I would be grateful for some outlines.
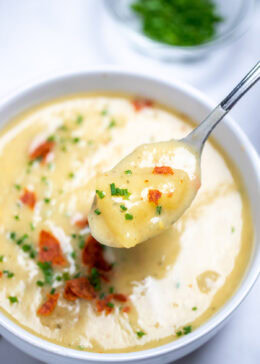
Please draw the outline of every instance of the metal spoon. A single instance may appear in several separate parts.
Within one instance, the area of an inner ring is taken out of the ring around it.
[[[252,69],[225,98],[192,132],[187,136],[181,140],[183,142],[192,146],[195,150],[201,154],[205,143],[207,139],[213,130],[217,125],[223,118],[233,107],[237,102],[260,78],[260,62],[258,62]]]

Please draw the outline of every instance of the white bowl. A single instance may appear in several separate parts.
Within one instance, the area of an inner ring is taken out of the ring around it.
[[[247,271],[238,289],[229,301],[210,319],[204,324],[189,335],[173,342],[156,348],[137,352],[117,354],[100,354],[74,350],[51,343],[28,332],[0,313],[0,332],[5,338],[25,352],[45,362],[59,364],[98,363],[166,363],[177,359],[189,353],[200,346],[208,340],[220,329],[249,292],[258,276],[260,264],[260,221],[258,213],[260,202],[259,194],[260,166],[257,154],[245,135],[232,119],[226,117],[213,133],[214,137],[227,153],[239,169],[244,180],[251,204],[255,233],[255,239],[252,257]],[[62,75],[29,87],[15,94],[0,105],[0,119],[2,126],[19,113],[42,102],[62,96],[80,92],[97,91],[117,91],[136,94],[151,98],[187,114],[195,121],[200,122],[214,106],[206,97],[196,90],[182,83],[163,81],[156,77],[146,76],[133,71],[110,68],[104,68],[70,74]]]

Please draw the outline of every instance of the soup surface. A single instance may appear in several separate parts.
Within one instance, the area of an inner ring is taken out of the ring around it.
[[[211,142],[207,142],[202,157],[202,185],[192,205],[172,227],[161,235],[130,249],[104,247],[92,238],[89,232],[87,218],[94,197],[100,198],[102,191],[97,188],[98,176],[112,168],[124,157],[141,144],[183,138],[192,128],[189,120],[184,116],[165,109],[149,101],[122,96],[100,95],[79,95],[42,106],[22,115],[2,130],[0,138],[0,306],[3,313],[31,332],[53,342],[76,349],[98,352],[123,352],[140,350],[161,345],[188,334],[204,322],[219,309],[235,291],[245,271],[250,256],[252,241],[251,217],[247,199],[241,182],[233,168],[223,155]]]

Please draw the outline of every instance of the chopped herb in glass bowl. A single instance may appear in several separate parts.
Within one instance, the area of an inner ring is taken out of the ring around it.
[[[184,46],[192,46],[201,44],[213,39],[216,33],[216,27],[219,22],[223,21],[223,17],[221,17],[216,8],[216,4],[211,0],[136,0],[131,5],[132,10],[137,14],[141,21],[142,25],[142,30],[145,35],[153,40],[171,45]]]
[[[146,55],[165,60],[188,59],[196,58],[207,55],[211,51],[221,47],[242,35],[249,26],[254,4],[254,0],[230,0],[226,1],[220,0],[114,0],[104,0],[103,2],[112,17],[121,28],[118,36],[125,35],[134,47]]]

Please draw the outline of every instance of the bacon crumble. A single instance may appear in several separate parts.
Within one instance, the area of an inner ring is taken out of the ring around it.
[[[89,235],[89,236],[86,241],[82,254],[82,260],[84,264],[89,266],[90,269],[95,267],[96,269],[107,272],[111,270],[112,266],[104,259],[103,253],[103,249],[100,243],[96,241],[92,235]]]
[[[96,297],[96,295],[94,289],[87,278],[85,277],[79,277],[81,278],[77,278],[70,280],[66,281],[65,289],[64,290],[64,298],[70,301],[74,301],[78,298],[82,298],[87,300],[91,300]]]
[[[36,203],[36,196],[34,192],[29,190],[25,188],[23,193],[20,197],[20,201],[21,200],[23,204],[27,205],[29,208],[34,209],[34,207]]]
[[[157,206],[158,204],[158,200],[161,198],[162,194],[159,190],[153,189],[155,190],[149,190],[148,195],[149,202],[152,202],[156,204]]]
[[[49,232],[43,230],[40,232],[39,243],[39,261],[42,262],[50,262],[54,265],[60,266],[64,266],[66,264],[66,260],[63,256],[59,241]]]
[[[106,316],[107,315],[111,313],[113,311],[114,307],[114,306],[111,301],[113,300],[121,302],[127,302],[128,298],[127,296],[123,294],[114,293],[106,296],[102,299],[98,299],[96,302],[97,313],[98,311],[99,313],[105,311]],[[130,307],[129,306],[125,306],[125,307],[129,307],[129,310],[127,310],[122,312],[128,312],[130,311]]]
[[[57,302],[59,298],[59,293],[56,293],[52,294],[47,294],[47,301],[45,302],[38,308],[37,313],[38,315],[43,316],[49,316],[54,310],[57,304]]]
[[[52,141],[50,141],[46,140],[37,146],[30,154],[30,159],[33,160],[40,158],[42,162],[42,163],[46,162],[47,157],[49,153],[53,150],[55,143]]]
[[[168,174],[173,175],[174,173],[173,169],[171,167],[167,166],[158,166],[154,167],[154,168],[152,173],[155,174],[163,174],[167,175]]]
[[[84,219],[80,219],[75,221],[75,225],[80,228],[84,228],[88,226],[89,222],[88,224],[88,219],[86,218],[82,218]]]
[[[132,103],[134,107],[135,111],[139,111],[146,107],[152,107],[153,105],[153,101],[148,99],[139,98],[135,98],[137,99],[132,100]]]

